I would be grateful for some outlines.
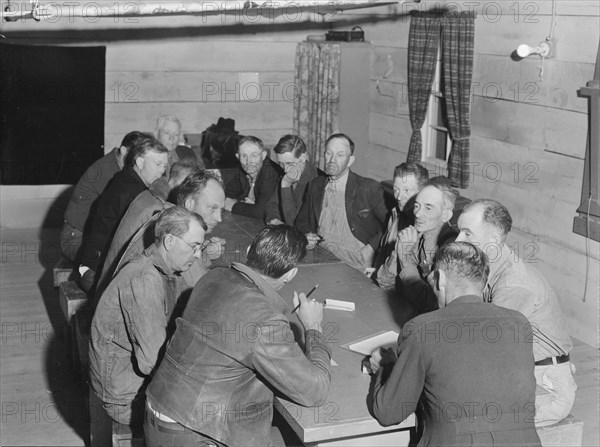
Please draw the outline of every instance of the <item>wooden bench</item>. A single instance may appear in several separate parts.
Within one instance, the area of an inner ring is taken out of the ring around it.
[[[63,256],[62,255],[53,269],[53,277],[54,287],[57,288],[62,283],[74,279],[73,268],[74,270],[74,264],[70,260]]]
[[[132,433],[130,427],[113,421],[112,426],[112,447],[145,447],[144,438],[135,438]]]
[[[548,426],[537,428],[537,431],[543,447],[574,447],[582,445],[583,427],[583,422],[570,415],[563,420]]]
[[[91,316],[86,305],[75,314],[74,329],[74,340],[73,353],[76,353],[79,361],[79,367],[83,377],[87,377],[89,372],[89,348],[90,334]]]
[[[69,324],[73,323],[73,318],[78,309],[85,305],[87,301],[87,295],[79,286],[76,282],[71,280],[63,282],[59,285],[59,296],[60,306],[65,317],[66,322]]]

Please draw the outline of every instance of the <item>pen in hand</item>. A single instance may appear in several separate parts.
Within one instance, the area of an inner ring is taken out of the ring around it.
[[[306,294],[306,298],[310,297],[310,296],[319,286],[319,284],[317,284]],[[295,313],[300,307],[300,302],[292,311],[292,313]]]

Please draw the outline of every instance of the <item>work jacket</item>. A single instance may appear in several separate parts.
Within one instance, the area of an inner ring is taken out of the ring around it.
[[[197,284],[182,316],[176,320],[177,328],[167,348],[164,358],[147,390],[147,397],[152,409],[188,428],[230,446],[269,446],[274,391],[303,406],[315,406],[325,401],[330,384],[330,353],[319,332],[312,330],[305,331],[305,353],[296,342],[287,318],[283,314],[286,304],[277,292],[256,272],[243,264],[234,263],[231,268],[216,268],[207,273]]]

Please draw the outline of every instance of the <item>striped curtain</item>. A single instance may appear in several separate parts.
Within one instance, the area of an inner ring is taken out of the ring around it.
[[[411,138],[407,162],[421,162],[422,144],[421,130],[426,116],[428,104],[435,72],[440,34],[440,21],[443,13],[429,12],[417,12],[412,15],[409,33],[408,52],[408,93],[410,120],[413,133]]]
[[[306,145],[309,159],[319,168],[324,169],[324,147],[326,139],[339,128],[338,114],[339,108],[339,83],[341,52],[341,47],[339,43],[328,43],[300,42],[297,46],[295,64],[295,87],[293,121],[294,132],[303,139]]]
[[[470,98],[474,52],[475,12],[463,12],[461,13],[447,13],[442,20],[442,66],[444,81],[444,94],[446,102],[448,126],[452,140],[452,148],[448,162],[448,176],[453,187],[467,188],[469,181],[470,119]]]

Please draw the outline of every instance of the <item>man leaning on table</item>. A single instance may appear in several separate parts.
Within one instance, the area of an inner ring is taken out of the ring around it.
[[[147,446],[199,445],[208,446],[267,446],[277,444],[276,431],[271,428],[274,392],[301,405],[314,406],[325,401],[330,385],[330,353],[322,337],[323,305],[294,291],[293,303],[300,306],[296,314],[304,329],[304,351],[297,345],[286,315],[286,303],[276,291],[296,275],[298,262],[306,253],[306,237],[289,225],[267,226],[256,236],[249,249],[246,264],[233,263],[230,268],[216,268],[207,273],[197,284],[182,316],[177,319],[177,329],[147,391],[147,408],[144,428]]]
[[[403,229],[399,232],[394,250],[377,272],[376,279],[381,287],[397,287],[399,293],[403,299],[412,304],[416,311],[421,313],[437,309],[437,301],[434,293],[427,281],[427,277],[430,272],[433,256],[438,247],[454,240],[457,233],[448,223],[452,217],[456,196],[453,190],[445,184],[436,182],[429,182],[416,196],[413,213],[415,218],[414,224]]]
[[[302,205],[306,188],[309,182],[315,178],[321,171],[309,162],[305,142],[298,135],[286,135],[279,140],[274,149],[278,163],[283,169],[285,173],[271,198],[267,204],[265,220],[268,224],[280,224],[285,223],[293,226]]]
[[[485,254],[471,243],[453,242],[440,248],[435,255],[433,285],[439,304],[439,310],[418,316],[403,326],[397,350],[375,351],[371,358],[371,368],[376,374],[373,392],[372,410],[375,417],[384,426],[399,424],[418,408],[423,420],[424,430],[418,446],[541,446],[540,441],[534,426],[535,400],[535,383],[531,334],[531,328],[526,318],[519,312],[483,302],[482,295],[489,272],[489,265]]]
[[[91,325],[89,350],[90,370],[90,406],[96,418],[105,410],[114,421],[131,426],[134,433],[142,427],[144,407],[144,390],[161,355],[163,345],[168,337],[170,320],[184,289],[188,287],[180,274],[190,268],[200,256],[207,226],[198,214],[177,206],[164,211],[158,219],[154,233],[155,241],[149,248],[138,254],[119,271],[99,300]],[[105,432],[97,433],[92,430],[92,446],[110,445],[110,431],[107,437]]]
[[[490,274],[484,292],[484,299],[498,306],[516,310],[525,315],[531,324],[533,332],[533,351],[535,359],[535,374],[538,385],[550,392],[552,399],[540,401],[535,416],[537,426],[543,426],[555,423],[565,418],[573,407],[577,387],[573,377],[576,368],[570,361],[570,353],[572,345],[567,326],[556,295],[551,286],[531,263],[521,259],[506,246],[506,237],[512,226],[512,219],[507,208],[497,201],[488,199],[481,199],[473,202],[465,208],[458,221],[459,230],[458,241],[466,241],[476,244],[484,250],[490,259]]]
[[[304,202],[294,225],[307,236],[309,248],[313,248],[322,238],[325,247],[354,268],[361,270],[372,265],[376,248],[378,247],[387,213],[382,186],[374,180],[357,175],[349,169],[354,162],[354,143],[346,134],[339,133],[331,135],[327,140],[325,153],[326,175],[320,175],[308,184]]]
[[[244,136],[239,140],[238,149],[236,156],[239,160],[240,164],[234,175],[225,185],[226,200],[225,209],[235,214],[239,214],[264,220],[267,204],[272,196],[283,173],[282,169],[270,159],[262,140],[253,136]]]

